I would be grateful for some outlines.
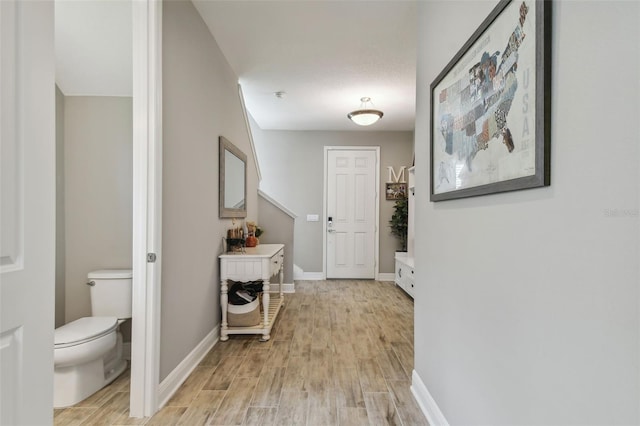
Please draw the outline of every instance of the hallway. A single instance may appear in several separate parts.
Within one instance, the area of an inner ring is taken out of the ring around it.
[[[256,335],[232,336],[229,341],[217,343],[163,409],[150,419],[131,419],[127,417],[128,393],[127,378],[120,378],[115,383],[74,407],[55,411],[55,425],[113,425],[136,424],[159,425],[392,425],[428,425],[409,390],[413,365],[413,301],[392,283],[373,281],[302,281],[296,283],[296,293],[286,295],[285,307],[275,324],[270,342],[261,343]]]

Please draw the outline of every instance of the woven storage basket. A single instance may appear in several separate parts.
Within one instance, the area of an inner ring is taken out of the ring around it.
[[[261,321],[260,306],[260,297],[255,299],[255,300],[244,305],[236,305],[228,304],[227,315],[228,326],[233,327],[248,327],[260,325]]]

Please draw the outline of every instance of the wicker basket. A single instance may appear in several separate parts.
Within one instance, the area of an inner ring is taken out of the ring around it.
[[[261,298],[259,297],[255,299],[255,300],[244,305],[236,305],[228,304],[227,314],[228,327],[248,327],[260,325],[261,321],[260,302]]]

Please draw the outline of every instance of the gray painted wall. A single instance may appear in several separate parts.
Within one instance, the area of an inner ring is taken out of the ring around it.
[[[640,116],[640,2],[554,1],[552,94],[551,187],[438,203],[429,203],[428,174],[429,150],[429,85],[498,2],[429,1],[419,3],[418,94],[416,132],[416,226],[415,369],[451,425],[576,424],[639,424],[639,295],[638,136],[634,126]]]
[[[260,243],[268,244],[269,243],[279,243],[285,245],[284,252],[284,270],[283,283],[288,284],[294,283],[293,276],[294,234],[295,219],[290,216],[270,201],[259,195],[258,200],[258,204],[261,220],[260,225],[264,232],[260,238]]]
[[[65,322],[91,315],[89,288],[86,284],[87,273],[93,270],[109,268],[131,268],[132,247],[132,99],[125,97],[64,97],[64,230],[66,287],[65,292]]]
[[[55,327],[59,327],[65,324],[65,289],[66,285],[65,278],[65,224],[64,169],[64,111],[64,96],[56,85],[55,89],[56,111],[55,109],[56,128],[56,224],[55,283]]]
[[[238,94],[237,79],[191,1],[164,1],[163,9],[163,240],[160,378],[164,379],[220,322],[218,256],[222,249],[222,239],[232,220],[218,220],[218,138],[221,134],[248,155],[247,200],[248,218],[259,222],[257,206],[257,174]]]
[[[323,200],[324,146],[380,146],[380,241],[379,246],[380,260],[379,273],[394,273],[394,251],[400,248],[399,242],[390,232],[388,223],[393,213],[393,201],[385,201],[385,183],[388,177],[387,166],[393,166],[396,171],[403,165],[408,167],[412,164],[413,144],[413,132],[337,131],[266,131],[259,128],[256,123],[252,121],[252,130],[262,174],[261,189],[270,196],[298,215],[295,225],[295,243],[294,263],[306,272],[323,272]],[[320,222],[306,222],[306,214],[320,214]]]

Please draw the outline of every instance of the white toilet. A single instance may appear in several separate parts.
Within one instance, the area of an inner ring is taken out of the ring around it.
[[[92,316],[78,319],[56,329],[54,343],[54,408],[60,408],[70,406],[78,403],[110,383],[126,369],[127,363],[122,356],[122,337],[118,326],[132,316],[132,271],[120,269],[94,271],[88,274],[90,290]]]

